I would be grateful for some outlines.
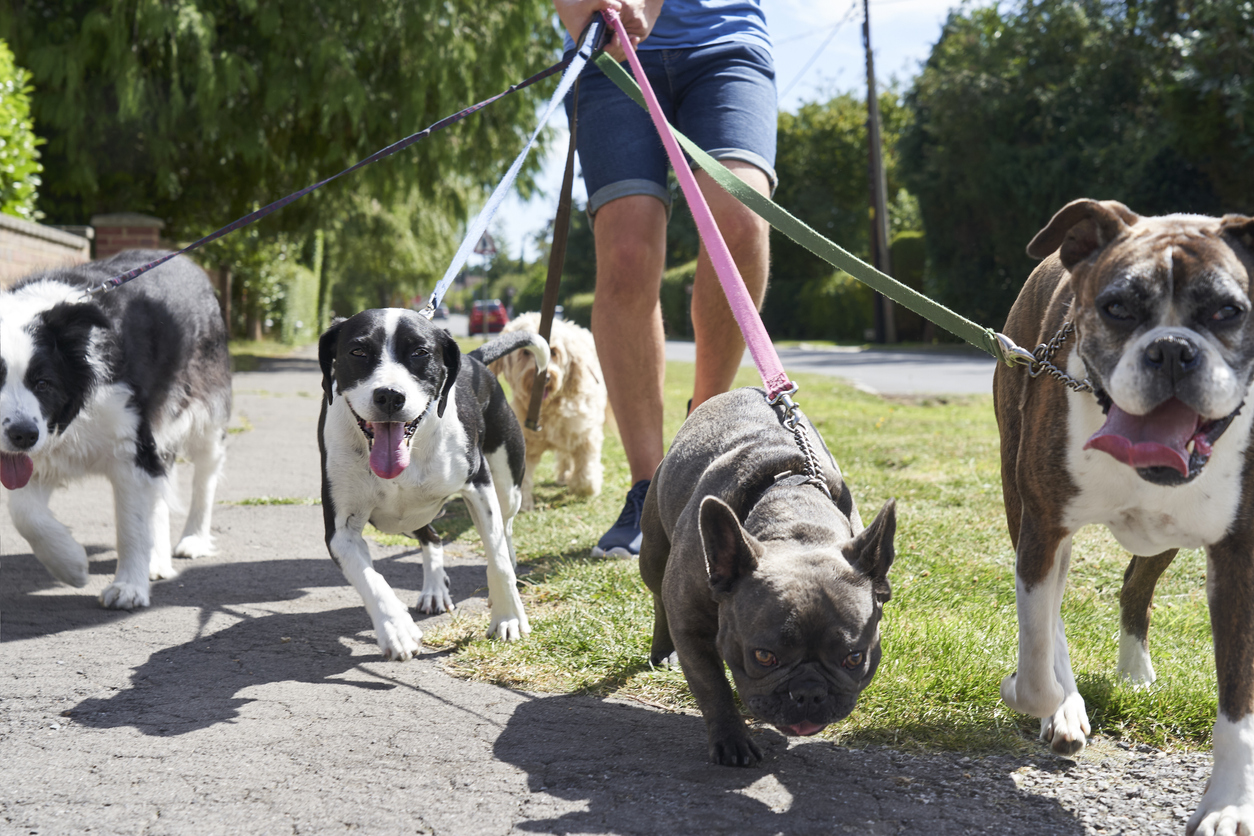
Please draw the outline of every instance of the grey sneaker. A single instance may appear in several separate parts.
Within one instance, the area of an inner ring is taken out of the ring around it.
[[[639,554],[642,537],[640,523],[643,504],[650,482],[647,478],[635,483],[627,494],[623,509],[616,523],[604,534],[593,548],[591,553],[595,558],[610,555],[624,557],[633,557]]]

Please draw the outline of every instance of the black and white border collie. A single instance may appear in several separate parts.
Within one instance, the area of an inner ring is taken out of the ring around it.
[[[331,556],[363,599],[385,659],[408,660],[420,650],[422,634],[404,605],[373,565],[362,531],[367,521],[383,532],[408,534],[420,540],[424,557],[423,584],[417,608],[426,613],[453,609],[439,538],[429,526],[451,497],[462,495],[486,551],[490,615],[489,635],[510,642],[531,632],[516,585],[512,522],[520,507],[524,459],[524,436],[498,382],[485,364],[519,348],[528,348],[543,369],[550,351],[540,336],[522,332],[506,335],[463,356],[452,336],[412,310],[375,308],[336,322],[320,337],[319,352],[325,394],[318,428],[326,541]]]
[[[205,273],[186,258],[177,258],[111,292],[88,298],[85,289],[164,255],[153,251],[127,251],[107,260],[31,275],[0,294],[0,483],[7,490],[12,520],[39,560],[58,580],[80,588],[88,582],[87,552],[48,508],[54,489],[85,474],[102,474],[112,482],[117,524],[117,574],[99,598],[104,607],[127,609],[149,605],[149,580],[175,576],[171,555],[193,558],[212,554],[210,518],[216,484],[224,462],[226,429],[231,407],[231,377],[226,332],[216,297]],[[171,549],[168,506],[175,496],[170,477],[176,454],[184,453],[195,465],[193,497],[182,539]]]

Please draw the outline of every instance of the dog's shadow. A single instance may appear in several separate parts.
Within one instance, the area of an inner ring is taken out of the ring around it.
[[[370,620],[356,593],[329,559],[271,559],[251,561],[175,561],[181,573],[177,578],[152,584],[152,606],[130,612],[102,608],[93,594],[58,584],[30,553],[4,556],[5,587],[0,597],[0,628],[5,642],[31,640],[50,635],[113,626],[122,620],[142,631],[163,635],[175,630],[187,635],[188,614],[169,614],[170,609],[194,611],[195,638],[158,650],[131,671],[129,686],[105,697],[90,698],[70,710],[70,716],[84,726],[100,728],[133,727],[147,735],[177,735],[236,720],[250,699],[238,694],[254,686],[287,681],[344,685],[375,691],[397,687],[359,671],[362,662],[381,661]],[[412,607],[422,572],[416,550],[375,557],[375,567]],[[453,602],[462,609],[486,608],[484,571],[482,565],[446,565]],[[112,549],[89,547],[91,575],[112,575],[116,560]],[[427,630],[430,618],[410,610],[419,626]],[[301,598],[311,601],[307,611]]]
[[[691,714],[666,714],[617,702],[603,702],[576,696],[539,697],[519,706],[494,745],[496,758],[527,771],[530,792],[562,798],[561,808],[580,808],[554,817],[520,822],[517,829],[540,833],[651,834],[682,831],[699,821],[701,833],[788,833],[1010,832],[1052,834],[1083,834],[1084,828],[1057,801],[1019,792],[1010,776],[1013,765],[998,770],[992,784],[975,787],[958,754],[907,755],[887,749],[848,750],[817,739],[789,747],[786,737],[772,729],[755,728],[754,737],[766,758],[755,768],[717,767],[706,762],[706,733],[702,718]],[[944,810],[945,828],[938,827],[938,810]]]

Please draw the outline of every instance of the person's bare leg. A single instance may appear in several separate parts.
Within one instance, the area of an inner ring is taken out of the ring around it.
[[[744,352],[743,338],[703,244],[699,253],[692,297],[692,316],[696,355],[696,379],[692,404],[694,408],[711,397],[729,390],[733,383]],[[760,309],[765,295],[769,266],[769,225],[728,193],[703,171],[696,171],[696,178],[755,304]],[[727,159],[725,166],[762,194],[769,194],[769,181],[766,174],[751,163]]]
[[[664,204],[653,196],[632,195],[606,203],[597,213],[594,226],[597,270],[596,294],[592,314],[592,329],[609,396],[634,483],[651,478],[663,455],[663,383],[665,367],[665,346],[659,294],[665,259],[666,212]]]

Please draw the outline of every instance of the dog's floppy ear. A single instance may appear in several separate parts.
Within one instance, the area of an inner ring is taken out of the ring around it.
[[[1112,200],[1102,201],[1079,199],[1069,203],[1055,214],[1047,226],[1036,235],[1027,247],[1028,255],[1041,259],[1060,249],[1060,259],[1064,267],[1068,270],[1116,238],[1139,220],[1139,216],[1121,203]]]
[[[895,509],[895,499],[890,499],[883,506],[872,523],[842,549],[845,557],[853,568],[871,579],[873,590],[878,601],[882,603],[891,598],[891,587],[886,577],[895,557],[894,540],[896,524]]]
[[[55,335],[57,348],[64,353],[80,355],[85,352],[93,328],[110,329],[110,322],[97,305],[90,303],[62,303],[56,305],[41,314],[42,321],[50,333]]]
[[[1254,257],[1254,218],[1240,215],[1230,214],[1223,217],[1221,223],[1221,232],[1232,237],[1245,248],[1250,255]]]
[[[716,496],[705,496],[701,504],[698,523],[711,589],[716,593],[728,593],[739,579],[752,573],[757,567],[762,547],[741,525],[734,512],[728,505]]]
[[[442,417],[446,408],[448,396],[456,380],[461,364],[461,351],[456,341],[446,329],[440,329],[439,334],[439,339],[445,372],[444,380],[442,381],[437,409],[437,416]]]
[[[334,359],[338,348],[338,337],[343,324],[347,320],[337,317],[319,339],[318,350],[319,361],[323,376],[323,387],[327,404],[330,405],[333,401],[335,382],[333,372]]]

